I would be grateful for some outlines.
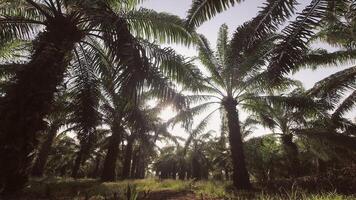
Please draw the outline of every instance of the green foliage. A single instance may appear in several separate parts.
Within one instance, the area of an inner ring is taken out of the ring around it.
[[[191,191],[195,194],[196,198],[213,198],[236,199],[254,199],[265,200],[304,199],[327,200],[335,199],[346,200],[354,199],[354,196],[342,195],[334,192],[311,193],[294,186],[292,189],[282,189],[278,191],[271,191],[265,190],[257,192],[233,192],[229,189],[231,184],[232,183],[227,183],[208,181],[200,181],[196,182],[172,180],[166,180],[162,181],[150,179],[133,181],[124,181],[112,183],[100,183],[93,180],[85,179],[75,181],[68,179],[53,179],[51,180],[42,180],[31,181],[31,187],[26,189],[25,192],[26,198],[67,198],[78,199],[87,197],[93,199],[118,198],[123,199],[127,199],[127,191],[129,184],[131,188],[135,188],[132,193],[139,199],[144,196],[148,197],[152,194],[159,196],[161,193],[163,196],[165,191],[180,192],[187,191]]]
[[[256,180],[263,182],[267,182],[279,177],[283,176],[283,168],[281,168],[281,162],[283,158],[281,146],[278,144],[274,135],[269,135],[271,136],[266,136],[257,138],[253,138],[245,142],[245,151],[247,163],[250,172]]]
[[[230,7],[235,5],[235,3],[239,3],[242,1],[240,0],[194,0],[192,3],[190,10],[188,11],[187,22],[188,27],[194,28],[197,27],[209,19],[210,19],[218,13],[222,12]]]

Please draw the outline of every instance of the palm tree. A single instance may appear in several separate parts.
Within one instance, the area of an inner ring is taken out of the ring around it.
[[[217,52],[213,51],[204,37],[200,35],[199,54],[200,60],[208,70],[210,76],[205,78],[205,82],[200,87],[200,91],[206,94],[194,95],[197,102],[204,102],[192,108],[181,113],[179,117],[183,118],[188,117],[202,112],[212,105],[220,105],[220,107],[215,109],[202,120],[202,123],[206,123],[213,114],[219,110],[222,115],[226,115],[226,120],[233,167],[233,176],[234,186],[238,189],[250,189],[251,185],[249,180],[249,176],[246,168],[243,150],[243,144],[238,111],[236,107],[258,98],[258,92],[269,89],[262,85],[259,76],[265,63],[267,58],[269,58],[275,36],[271,35],[263,40],[255,43],[253,52],[249,51],[242,51],[238,61],[233,57],[230,56],[229,51],[232,45],[228,38],[228,29],[225,24],[220,28],[217,46]],[[280,89],[291,83],[289,79],[284,79],[284,84]]]
[[[68,111],[68,104],[67,100],[69,95],[62,88],[60,92],[56,93],[55,97],[55,101],[52,106],[51,113],[48,117],[46,117],[49,122],[48,127],[45,132],[46,133],[45,138],[40,147],[32,169],[31,175],[41,177],[43,175],[48,158],[50,150],[51,150],[52,144],[60,128],[65,125]]]
[[[187,59],[179,55],[172,48],[163,48],[146,40],[137,40],[137,45],[144,49],[147,56],[148,60],[154,60],[154,62],[148,62],[146,68],[142,67],[141,71],[136,68],[135,72],[131,72],[131,76],[126,79],[126,83],[122,83],[122,74],[115,73],[115,71],[121,71],[126,66],[115,65],[114,60],[109,57],[105,58],[101,56],[103,60],[101,68],[102,74],[102,82],[105,93],[103,111],[107,118],[106,123],[109,124],[112,130],[112,134],[104,166],[102,180],[115,180],[115,165],[118,153],[118,144],[120,144],[123,138],[125,118],[132,111],[131,109],[145,102],[145,97],[141,93],[147,90],[151,97],[158,98],[161,104],[171,103],[178,108],[184,108],[186,103],[182,95],[175,90],[175,85],[179,84],[185,87],[191,87],[200,81],[199,70]]]
[[[66,132],[64,132],[59,134],[54,138],[51,150],[50,149],[48,161],[46,167],[46,174],[53,175],[57,175],[63,177],[67,176],[70,172],[74,161],[76,156],[76,152],[79,147],[76,143],[75,139],[67,135]]]
[[[307,112],[306,107],[301,104],[298,109],[294,106],[289,106],[285,104],[277,103],[269,101],[261,100],[262,101],[249,105],[247,105],[244,107],[254,114],[251,117],[254,121],[272,130],[274,135],[279,135],[283,146],[288,165],[289,170],[289,174],[295,177],[300,176],[300,166],[298,146],[296,144],[293,140],[293,138],[295,135],[294,129],[303,128],[306,123],[308,115],[311,116],[311,111]],[[282,94],[280,96],[290,100],[295,99],[302,97],[303,88],[298,88],[287,94],[288,95]],[[313,104],[316,106],[318,104]]]
[[[182,42],[188,43],[189,33],[177,25],[177,17],[167,14],[160,14],[150,10],[137,10],[133,9],[138,2],[134,0],[125,2],[125,5],[112,1],[106,3],[100,2],[90,2],[89,0],[67,1],[39,0],[24,0],[18,2],[2,1],[1,20],[1,40],[26,39],[37,38],[33,43],[33,53],[29,62],[24,65],[22,70],[17,72],[12,83],[7,87],[6,94],[2,101],[0,126],[1,124],[1,139],[3,143],[0,156],[2,161],[7,160],[7,166],[1,165],[1,171],[4,175],[1,181],[5,185],[4,193],[10,193],[22,187],[27,178],[27,168],[32,158],[27,156],[34,150],[36,133],[43,129],[42,120],[49,111],[54,92],[63,79],[64,73],[72,57],[74,49],[82,44],[91,45],[91,41],[102,40],[110,50],[116,61],[125,66],[126,72],[122,74],[123,81],[134,68],[145,64],[140,57],[143,50],[135,43],[133,32],[138,36],[160,37],[161,41]],[[119,15],[123,9],[128,9],[125,16]],[[168,37],[171,33],[174,37]],[[129,23],[132,29],[128,28]],[[13,137],[18,138],[13,141]],[[40,30],[41,34],[37,34]],[[21,147],[20,149],[14,147]]]
[[[72,83],[70,94],[72,98],[72,105],[71,106],[72,110],[70,122],[74,124],[73,129],[77,132],[77,137],[80,143],[80,149],[77,153],[77,157],[73,166],[72,175],[73,178],[77,178],[80,167],[89,157],[97,140],[97,134],[96,129],[101,123],[101,116],[99,112],[100,86],[95,71],[94,64],[95,60],[92,59],[90,52],[89,52],[84,49],[81,51],[75,51],[79,60],[73,63],[73,69],[71,77],[74,79]]]
[[[342,70],[316,83],[314,87],[307,91],[308,95],[314,98],[323,99],[330,105],[327,113],[321,117],[315,119],[310,122],[311,125],[297,132],[307,137],[320,139],[337,146],[355,152],[354,138],[356,126],[353,122],[345,117],[345,114],[352,110],[355,106],[355,102],[356,94],[355,89],[356,71],[356,67],[352,67]],[[346,96],[345,93],[347,90],[351,90]]]
[[[126,118],[127,124],[130,129],[131,133],[126,136],[127,140],[127,144],[125,148],[124,165],[123,164],[122,179],[129,178],[129,177],[134,178],[131,174],[136,174],[136,178],[142,178],[143,178],[143,172],[148,164],[153,152],[155,151],[156,145],[156,141],[164,139],[169,139],[174,140],[175,138],[167,131],[168,123],[162,122],[158,115],[162,111],[163,105],[167,102],[162,102],[153,107],[149,107],[144,103],[148,102],[143,98],[140,103],[140,104],[130,109]],[[133,161],[131,167],[131,163],[134,159],[134,152],[135,146],[139,148],[139,160],[143,161],[143,163],[135,168]]]

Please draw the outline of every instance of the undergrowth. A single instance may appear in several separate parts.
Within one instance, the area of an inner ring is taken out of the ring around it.
[[[32,180],[30,184],[25,190],[23,194],[17,199],[23,199],[20,197],[27,197],[25,199],[60,199],[101,200],[99,199],[126,200],[149,199],[149,194],[167,190],[174,191],[187,191],[192,192],[196,195],[197,199],[235,199],[237,200],[242,199],[273,200],[293,200],[300,199],[323,200],[350,200],[356,197],[351,195],[347,196],[332,192],[311,193],[296,187],[287,190],[282,188],[277,191],[262,191],[258,190],[252,191],[245,191],[233,192],[230,182],[206,181],[195,181],[165,180],[149,179],[111,182],[102,183],[96,180],[90,179],[82,179],[78,180],[57,178],[50,178],[48,179],[40,179]]]

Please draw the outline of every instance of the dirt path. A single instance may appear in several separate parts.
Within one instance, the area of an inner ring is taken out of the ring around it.
[[[163,191],[158,191],[152,192],[149,194],[147,199],[150,200],[193,200],[197,199],[193,193],[188,191],[181,191],[165,190],[161,190]]]

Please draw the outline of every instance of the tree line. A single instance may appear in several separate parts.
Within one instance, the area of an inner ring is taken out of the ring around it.
[[[255,17],[236,28],[231,37],[225,24],[218,31],[217,47],[212,49],[207,39],[195,31],[199,26],[219,13],[243,1],[237,0],[194,0],[185,20],[174,15],[137,7],[141,0],[18,0],[0,0],[0,71],[1,77],[0,94],[0,187],[3,194],[12,194],[21,190],[28,182],[29,176],[57,175],[62,176],[99,178],[103,181],[131,178],[143,178],[154,169],[161,178],[208,178],[212,173],[216,177],[231,179],[236,189],[251,189],[250,175],[264,181],[277,177],[276,166],[281,164],[287,170],[283,176],[297,177],[307,173],[300,159],[300,144],[310,146],[305,148],[321,167],[327,159],[324,155],[331,151],[339,159],[341,154],[355,156],[355,124],[344,116],[355,106],[356,67],[348,67],[317,82],[311,89],[305,90],[298,81],[292,79],[287,75],[306,68],[348,65],[354,61],[355,3],[347,0],[337,1],[312,0],[300,13],[296,13],[297,0],[267,0]],[[203,73],[194,60],[180,55],[171,48],[159,45],[176,43],[195,47],[199,54],[199,59],[207,73]],[[209,121],[216,112],[220,112],[221,122],[220,138],[212,138],[210,133],[204,133]],[[273,137],[247,140],[252,124],[259,124],[270,129]],[[178,145],[180,139],[172,135],[169,128],[176,124],[182,124],[190,134],[183,147]],[[178,114],[166,122],[159,118],[159,114],[166,105],[172,105]],[[312,48],[313,41],[321,41],[339,48],[333,52]],[[170,140],[177,143],[177,147],[166,147],[159,152],[157,145],[158,140]],[[195,116],[204,113],[210,106],[218,106],[193,128]],[[242,123],[239,114],[241,108],[249,113],[250,117]],[[282,162],[270,163],[283,151]],[[251,163],[250,156],[261,162]],[[157,103],[153,106],[148,103],[153,100]],[[278,140],[283,149],[279,151]],[[269,169],[267,173],[260,169]]]

